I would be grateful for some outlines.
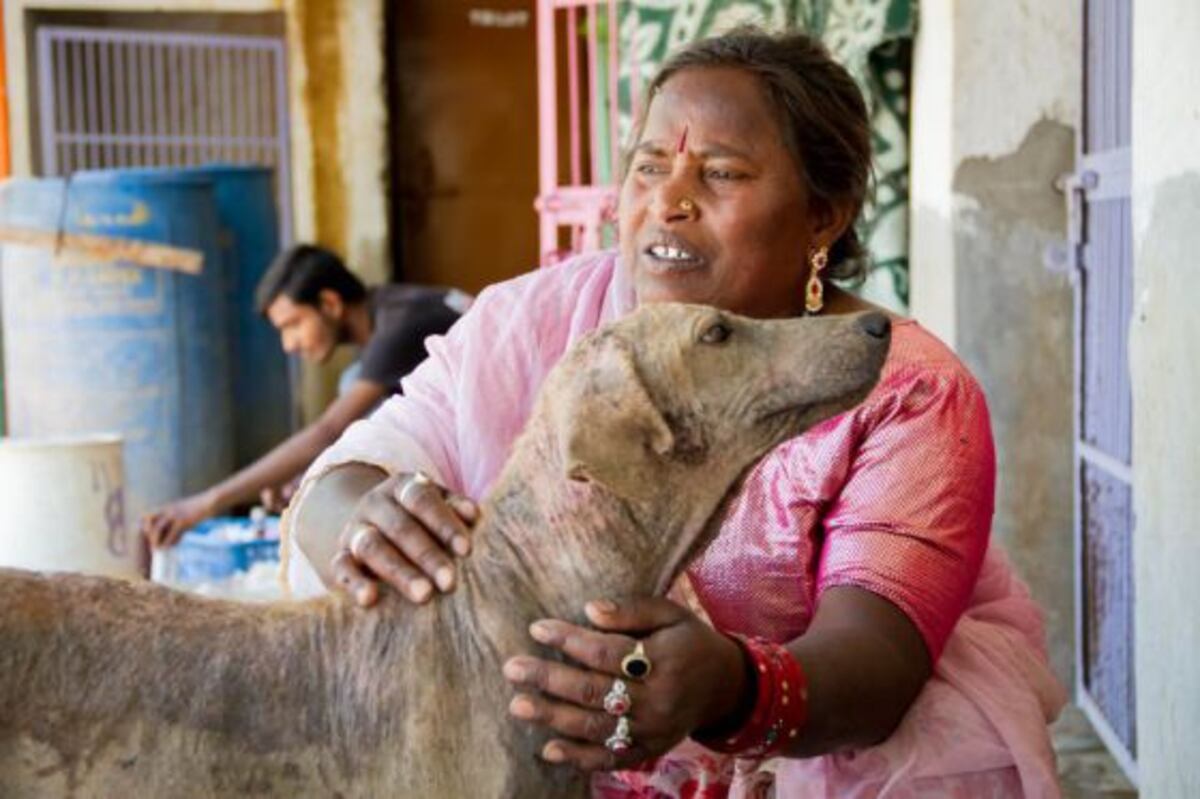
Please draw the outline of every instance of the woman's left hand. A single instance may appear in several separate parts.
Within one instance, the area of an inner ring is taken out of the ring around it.
[[[552,738],[541,751],[548,762],[568,763],[586,771],[629,767],[667,751],[697,728],[714,725],[737,709],[745,680],[743,655],[738,644],[707,625],[687,609],[665,598],[628,601],[620,606],[606,600],[591,601],[584,609],[595,630],[556,620],[539,620],[530,627],[532,638],[561,652],[580,666],[525,656],[512,657],[503,665],[506,678],[521,690],[509,704],[512,716],[543,725],[561,737]],[[632,747],[618,756],[604,745],[616,729],[617,717],[604,711],[604,699],[618,678],[625,681],[631,703],[627,714]],[[640,640],[651,667],[648,676],[639,680],[622,675],[621,663]]]

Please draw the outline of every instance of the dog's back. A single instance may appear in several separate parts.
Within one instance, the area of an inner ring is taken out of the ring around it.
[[[0,676],[0,796],[175,796],[213,794],[300,795],[321,790],[321,774],[336,765],[322,749],[333,721],[324,702],[313,702],[314,670],[324,657],[310,634],[320,611],[302,606],[256,607],[200,599],[151,585],[72,575],[45,576],[0,569]],[[253,769],[238,767],[242,755]]]
[[[390,795],[514,797],[574,795],[585,782],[532,757],[540,743],[497,711],[509,694],[498,670],[496,645],[510,650],[524,644],[524,633],[509,625],[502,645],[475,625],[477,594],[466,574],[459,592],[431,605],[415,607],[389,596],[382,607],[367,612],[332,598],[303,603],[249,605],[198,598],[158,586],[74,575],[46,576],[0,568],[0,797],[374,796],[386,785]]]

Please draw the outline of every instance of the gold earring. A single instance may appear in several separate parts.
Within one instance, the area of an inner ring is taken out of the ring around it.
[[[680,200],[678,204],[679,209],[686,213],[690,213],[695,210],[695,204],[693,200],[685,197]]]
[[[808,314],[814,315],[820,312],[824,306],[823,285],[820,275],[821,271],[825,268],[828,262],[828,247],[820,247],[812,252],[809,259],[810,265],[810,275],[806,285],[805,296],[805,308]]]

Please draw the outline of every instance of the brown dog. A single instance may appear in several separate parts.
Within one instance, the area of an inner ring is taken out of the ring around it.
[[[504,658],[532,648],[526,627],[536,617],[581,620],[585,600],[662,594],[715,529],[719,509],[748,467],[778,443],[861,401],[876,381],[889,344],[887,319],[878,314],[810,320],[754,321],[698,306],[652,305],[578,342],[548,377],[531,419],[485,502],[457,591],[421,607],[387,595],[379,608],[363,611],[338,597],[266,606],[200,599],[157,586],[78,576],[0,572],[0,797],[392,796],[397,797],[583,797],[587,779],[536,757],[546,737],[507,717],[510,690],[499,672]]]

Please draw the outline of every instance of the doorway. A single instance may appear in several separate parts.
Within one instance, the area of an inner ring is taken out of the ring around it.
[[[485,5],[463,0],[408,0],[388,3],[388,89],[391,154],[391,214],[395,259],[393,278],[406,281],[455,286],[474,293],[489,284],[529,271],[538,264],[537,219],[533,206],[537,191],[537,87],[534,4],[531,0],[494,0]]]

